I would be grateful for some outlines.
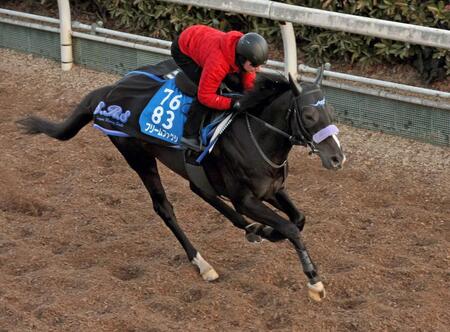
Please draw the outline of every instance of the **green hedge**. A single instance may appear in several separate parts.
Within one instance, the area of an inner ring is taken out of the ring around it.
[[[279,28],[273,21],[256,17],[227,13],[190,6],[183,6],[155,0],[105,0],[83,1],[71,1],[72,10],[81,13],[92,12],[108,27],[170,40],[187,26],[200,23],[226,30],[235,29],[243,31],[256,31],[262,34],[277,48],[281,49],[281,38]],[[402,63],[409,62],[417,68],[426,82],[445,77],[450,74],[450,52],[442,49],[431,48],[394,41],[298,25],[295,27],[298,45],[304,56],[307,63],[314,64],[337,61],[358,62],[369,65],[375,62]],[[450,5],[449,1],[397,0],[288,0],[280,2],[338,12],[450,30]],[[54,8],[58,0],[26,0],[30,5],[38,2],[42,5]]]

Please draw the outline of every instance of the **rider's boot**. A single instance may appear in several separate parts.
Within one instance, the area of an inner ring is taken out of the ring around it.
[[[183,136],[181,139],[181,143],[186,146],[196,151],[200,151],[201,150],[199,138],[199,131],[201,124],[203,115],[200,108],[196,107],[197,105],[193,104],[189,112],[188,111],[188,116],[186,122],[184,126],[184,131]]]

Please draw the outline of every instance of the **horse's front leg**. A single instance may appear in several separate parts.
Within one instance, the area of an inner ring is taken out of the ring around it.
[[[318,275],[317,271],[301,238],[299,229],[294,224],[277,214],[270,208],[263,204],[263,202],[251,195],[247,195],[238,201],[233,201],[238,212],[243,214],[264,225],[269,226],[286,238],[293,244],[298,255],[304,272],[308,279],[309,296],[314,300],[319,301],[325,297],[325,292],[324,287]]]
[[[301,233],[305,223],[305,217],[302,212],[299,211],[294,204],[287,193],[284,189],[279,190],[272,198],[265,200],[279,210],[283,212],[288,216],[290,221],[297,226]],[[287,238],[271,227],[255,223],[251,225],[246,229],[251,229],[254,234],[259,236],[272,242],[277,242]]]
[[[283,189],[282,189],[275,193],[273,198],[266,201],[278,209],[283,212],[288,216],[290,221],[296,225],[301,232],[303,230],[305,223],[305,217],[303,213],[297,209],[295,205],[292,201],[287,192]]]

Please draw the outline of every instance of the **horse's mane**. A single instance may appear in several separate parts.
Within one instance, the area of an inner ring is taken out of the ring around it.
[[[242,106],[243,110],[251,112],[256,107],[261,111],[261,105],[268,106],[274,99],[290,89],[289,83],[286,79],[282,74],[278,74],[260,73],[258,77],[253,88],[244,94],[240,101]]]

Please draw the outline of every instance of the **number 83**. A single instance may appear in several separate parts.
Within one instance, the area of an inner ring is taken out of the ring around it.
[[[173,121],[175,118],[175,113],[173,112],[179,108],[181,103],[180,99],[182,96],[181,94],[175,96],[170,100],[169,105],[170,110],[166,111],[168,117],[165,124],[164,122],[161,126],[165,129],[171,129],[173,126]],[[170,97],[174,91],[170,89],[165,89],[164,91],[168,95],[161,101],[160,105],[155,108],[152,114],[151,118],[154,124],[158,124],[160,123],[165,112],[162,106]]]

